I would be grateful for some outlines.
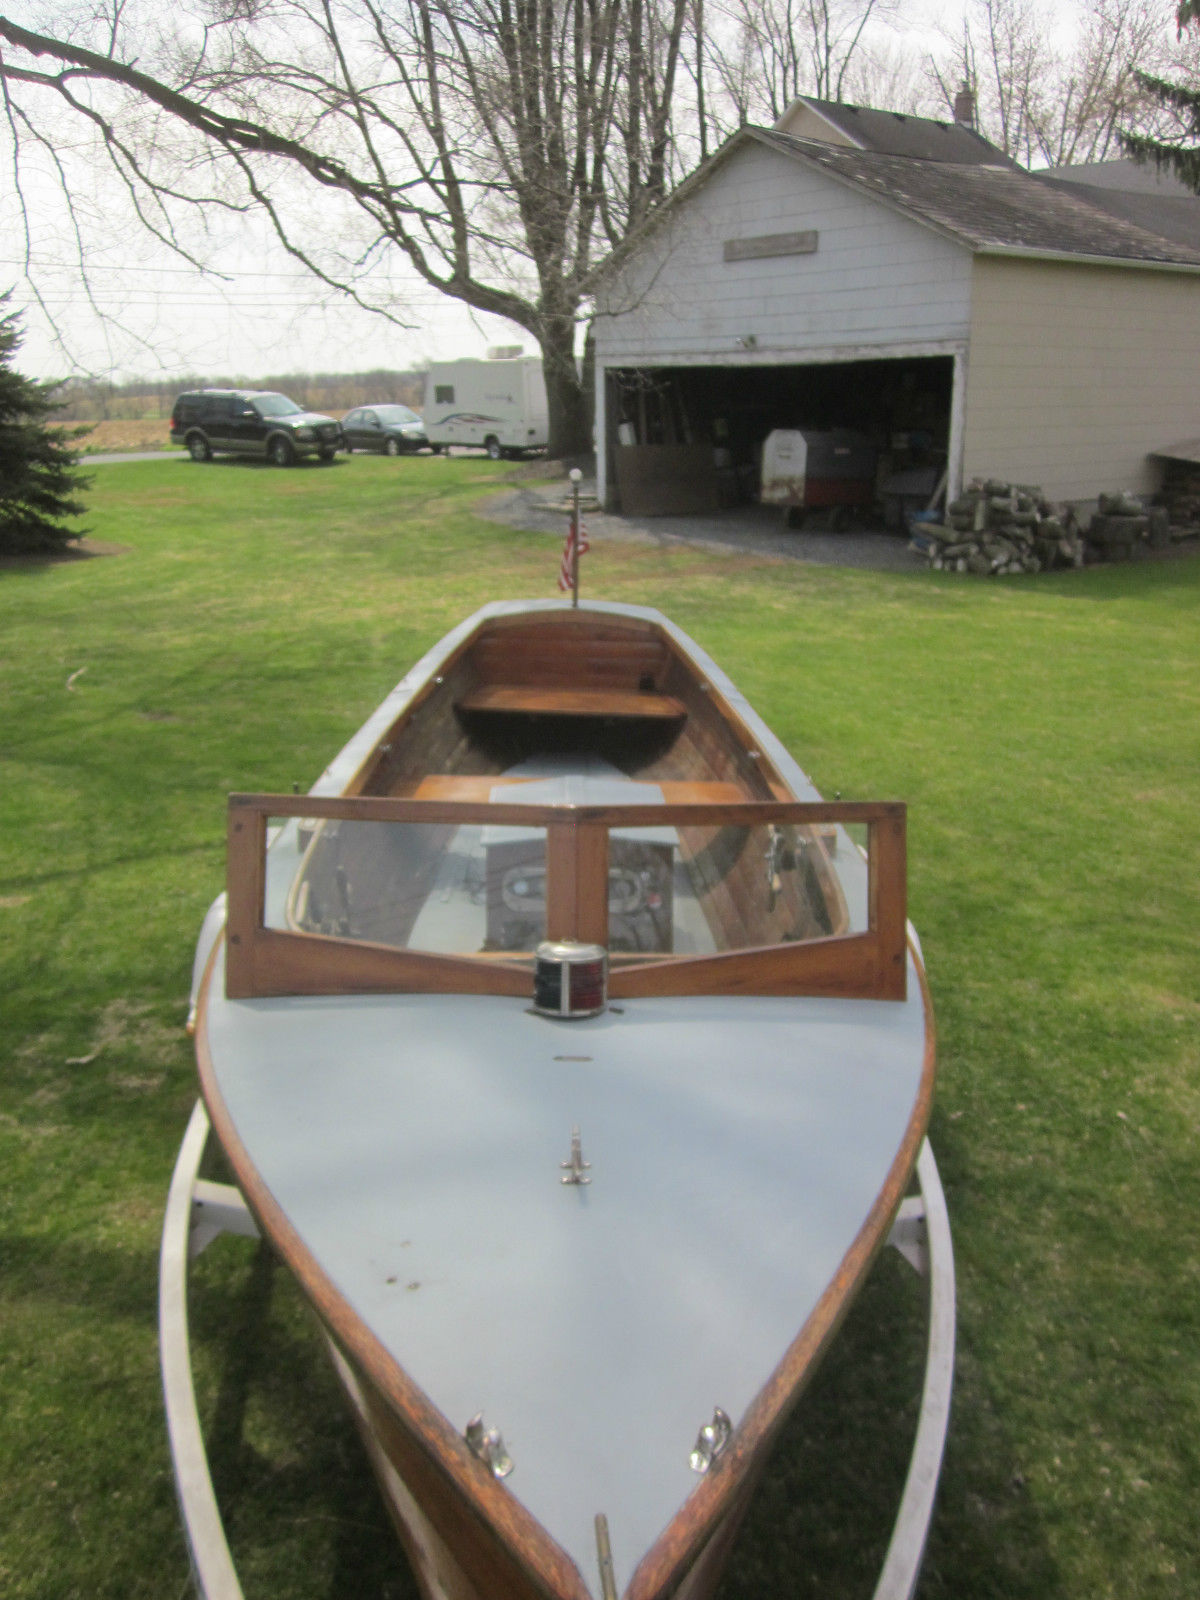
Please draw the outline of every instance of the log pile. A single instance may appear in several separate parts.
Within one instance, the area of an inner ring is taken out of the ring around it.
[[[1042,496],[1040,488],[992,480],[975,480],[959,498],[949,503],[942,525],[922,521],[914,531],[917,547],[923,547],[933,569],[988,575],[1035,573],[1056,567],[1084,565],[1085,542],[1071,511],[1054,509]]]
[[[1164,506],[1157,506],[1147,509],[1138,497],[1130,494],[1100,495],[1097,512],[1091,520],[1087,532],[1088,542],[1100,559],[1130,559],[1137,544],[1146,542],[1157,549],[1169,544],[1171,535],[1169,512]]]
[[[1158,498],[1167,512],[1172,538],[1178,540],[1195,536],[1200,530],[1200,464],[1170,459],[1165,462],[1162,489]]]

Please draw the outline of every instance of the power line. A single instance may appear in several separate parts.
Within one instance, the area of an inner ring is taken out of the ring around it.
[[[283,279],[306,281],[311,279],[312,274],[308,272],[286,272],[267,269],[251,269],[212,267],[162,266],[89,262],[86,269],[89,274],[99,271],[119,273],[125,275],[132,273],[150,273],[156,275],[179,275],[193,277],[199,272],[209,277]],[[45,270],[76,272],[78,268],[62,261],[49,266]],[[24,260],[0,257],[0,266],[9,266],[24,269]]]
[[[113,273],[125,278],[136,273],[156,277],[182,276],[194,280],[199,279],[208,289],[220,290],[224,279],[233,289],[238,282],[258,280],[268,283],[297,283],[318,284],[321,280],[312,272],[278,272],[267,270],[236,270],[146,266],[90,263],[84,268],[58,263],[37,268],[48,275],[64,273],[90,281],[98,273]],[[423,301],[432,304],[456,297],[418,280],[411,285],[385,289],[398,299]],[[25,273],[27,263],[22,259],[0,257],[0,268]],[[381,289],[376,279],[356,285],[348,285],[346,289],[371,289],[377,292]]]
[[[348,309],[374,316],[386,316],[385,310],[354,306],[325,307],[308,300],[283,298],[278,296],[224,301],[203,300],[192,298],[149,298],[134,296],[117,300],[96,297],[99,302],[125,310],[152,310],[157,308],[171,310],[192,308],[199,312],[220,310],[225,311],[295,310],[309,313],[326,310],[342,316]],[[48,307],[82,309],[78,296],[42,294],[38,302]],[[393,309],[394,316],[423,307],[407,304]]]
[[[319,297],[277,293],[261,290],[225,294],[197,294],[174,288],[155,292],[144,285],[138,285],[125,296],[115,289],[99,287],[91,298],[109,303],[132,304],[173,304],[203,306],[225,306],[275,304],[287,304],[301,306],[327,305],[331,308],[373,310],[341,296],[328,302]],[[393,298],[397,308],[443,306],[455,297],[435,293],[418,296],[398,295]],[[81,305],[80,294],[68,290],[41,288],[40,297],[46,303]]]

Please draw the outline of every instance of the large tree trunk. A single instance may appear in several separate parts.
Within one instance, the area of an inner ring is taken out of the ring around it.
[[[575,333],[574,318],[546,319],[541,332],[541,343],[549,416],[548,457],[556,459],[588,455],[593,449],[587,400],[574,352]]]

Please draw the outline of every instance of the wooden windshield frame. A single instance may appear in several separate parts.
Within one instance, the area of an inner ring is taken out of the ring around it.
[[[225,991],[229,998],[394,992],[531,995],[530,957],[440,954],[265,926],[267,833],[270,820],[291,818],[545,828],[547,844],[547,936],[607,944],[608,831],[619,828],[859,824],[867,827],[868,926],[865,931],[703,955],[657,954],[615,962],[610,973],[609,998],[721,994],[830,996],[903,1001],[907,990],[906,808],[902,802],[759,802],[633,805],[552,805],[400,799],[391,797],[237,794],[229,798]]]

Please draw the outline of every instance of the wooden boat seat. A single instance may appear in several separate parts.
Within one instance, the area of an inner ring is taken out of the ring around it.
[[[568,688],[551,686],[495,683],[483,683],[468,691],[456,704],[459,711],[590,717],[642,718],[677,720],[686,717],[686,708],[679,700],[656,691],[619,690],[608,688]]]
[[[513,788],[512,800],[520,800],[517,791],[524,780],[492,775],[428,774],[415,783],[407,783],[394,791],[395,797],[423,800],[486,803],[500,784]],[[724,781],[696,781],[644,780],[653,782],[661,790],[665,804],[736,804],[757,798],[736,783]]]

